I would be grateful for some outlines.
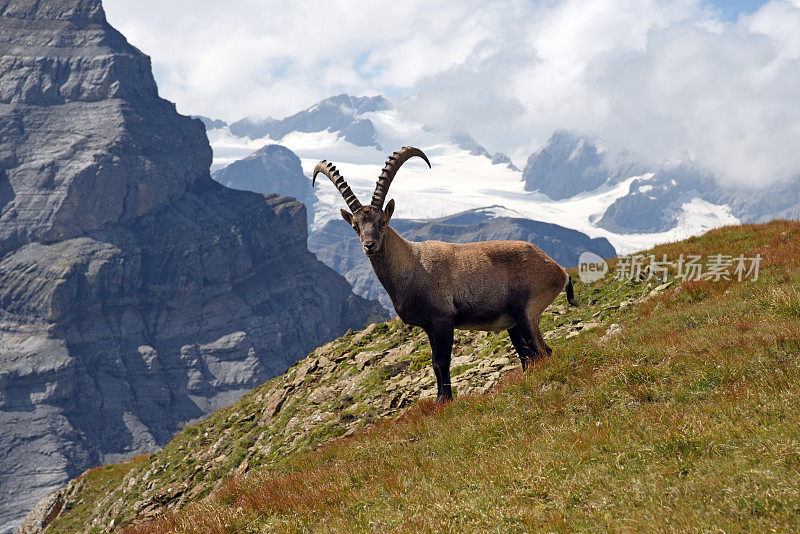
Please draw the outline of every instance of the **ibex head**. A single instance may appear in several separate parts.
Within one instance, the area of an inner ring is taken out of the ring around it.
[[[367,256],[371,256],[382,250],[383,242],[386,232],[386,228],[394,210],[395,203],[393,199],[388,202],[385,209],[375,208],[372,206],[366,206],[352,214],[344,209],[341,210],[341,214],[344,220],[350,224],[358,235],[362,244],[363,249]]]
[[[388,189],[395,175],[402,164],[413,156],[421,157],[430,166],[429,160],[421,150],[413,147],[403,147],[389,157],[379,177],[371,202],[370,206],[362,206],[353,192],[333,164],[324,160],[319,162],[314,169],[312,180],[313,186],[317,173],[323,173],[329,178],[339,190],[351,211],[341,210],[341,215],[346,222],[351,225],[359,236],[363,249],[368,256],[372,256],[382,250],[387,227],[395,208],[395,201],[390,199],[384,210],[383,206]]]

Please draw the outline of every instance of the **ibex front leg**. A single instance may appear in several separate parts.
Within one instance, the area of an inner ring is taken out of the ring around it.
[[[432,362],[437,381],[437,402],[442,402],[452,400],[452,392],[450,380],[450,370],[451,354],[453,342],[454,328],[451,322],[440,321],[429,327],[424,328],[431,344],[432,354]]]

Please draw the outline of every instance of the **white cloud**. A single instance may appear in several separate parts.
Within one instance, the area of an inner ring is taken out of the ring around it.
[[[729,23],[720,19],[713,8],[699,0],[578,0],[529,2],[524,0],[372,2],[341,0],[334,2],[240,0],[234,3],[191,0],[105,0],[110,21],[153,58],[162,95],[177,102],[180,111],[234,120],[246,115],[283,116],[335,93],[387,94],[408,113],[435,126],[468,131],[491,150],[503,150],[519,160],[545,141],[554,128],[568,128],[595,134],[612,144],[633,149],[656,161],[692,158],[725,179],[750,185],[800,175],[800,35],[800,1],[772,0],[754,13]]]

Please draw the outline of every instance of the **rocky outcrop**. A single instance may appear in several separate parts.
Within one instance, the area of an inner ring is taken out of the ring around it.
[[[38,500],[87,468],[164,446],[180,425],[233,402],[250,389],[287,368],[314,347],[349,328],[365,324],[382,309],[354,295],[344,279],[318,261],[306,248],[306,214],[303,205],[290,198],[228,190],[209,176],[211,153],[201,121],[179,115],[172,104],[159,98],[148,59],[107,24],[99,0],[0,1],[0,349],[0,532],[10,532]]]
[[[458,243],[494,240],[519,240],[534,243],[562,265],[568,267],[576,266],[581,253],[591,251],[605,258],[614,257],[616,253],[612,245],[604,238],[590,238],[581,232],[556,225],[508,215],[508,210],[498,206],[470,210],[446,217],[425,220],[413,219],[393,219],[390,225],[405,238],[414,241],[435,240]],[[308,245],[318,258],[344,276],[350,281],[356,293],[369,299],[378,298],[387,309],[392,309],[391,301],[375,275],[369,262],[364,254],[358,238],[349,225],[342,220],[337,219],[329,222],[309,237]]]

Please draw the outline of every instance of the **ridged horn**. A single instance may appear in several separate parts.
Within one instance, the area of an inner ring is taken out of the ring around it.
[[[315,184],[315,180],[318,173],[323,173],[332,181],[342,195],[350,210],[354,213],[360,209],[362,205],[353,192],[350,187],[333,164],[323,159],[315,166],[312,177],[312,188]]]
[[[425,154],[419,149],[414,147],[406,146],[395,152],[389,157],[378,179],[375,191],[372,197],[371,204],[374,208],[382,209],[388,190],[395,175],[404,162],[415,156],[422,158],[430,168],[431,164]]]

